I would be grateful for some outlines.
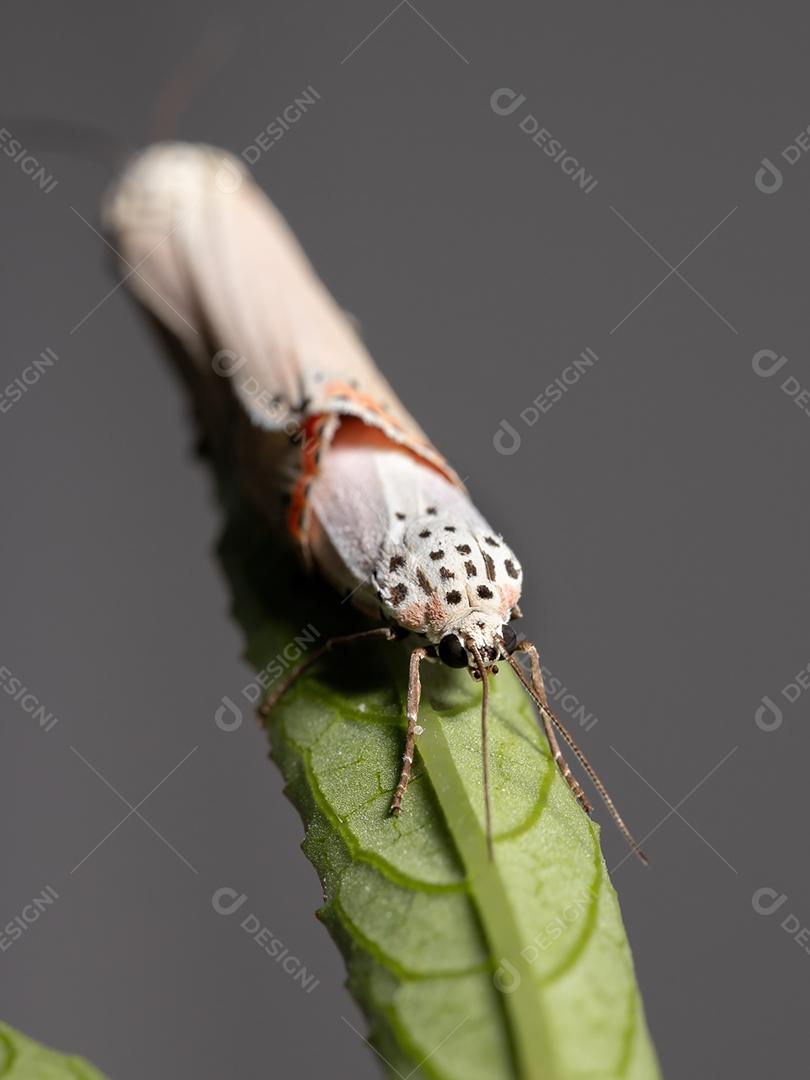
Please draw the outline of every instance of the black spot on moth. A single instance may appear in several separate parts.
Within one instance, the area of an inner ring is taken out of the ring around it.
[[[505,568],[508,574],[511,578],[516,579],[520,576],[518,571],[511,559],[507,559],[505,562]]]
[[[451,533],[456,531],[456,527],[451,525],[449,525],[444,527],[444,530]]]
[[[480,585],[477,589],[477,593],[480,598],[485,599],[490,599],[494,596],[491,590],[488,586]]]
[[[457,590],[452,590],[447,592],[445,597],[447,602],[452,605],[456,605],[460,603],[462,599],[461,593]]]
[[[496,548],[500,546],[497,540],[490,536],[487,536],[483,538],[487,544],[491,546]]]
[[[401,555],[395,555],[391,557],[388,570],[392,572],[404,566],[406,559]]]
[[[468,578],[472,578],[477,576],[477,569],[474,563],[468,560],[464,564],[467,575]]]
[[[437,561],[443,558],[445,554],[444,550],[438,549],[430,552],[430,557],[432,561]]]
[[[445,567],[441,567],[439,572],[440,576],[443,580],[454,579],[455,575],[454,572]]]
[[[493,581],[495,580],[495,566],[494,561],[488,553],[482,553],[488,580]]]
[[[426,577],[421,568],[417,568],[416,575],[417,581],[421,589],[428,595],[433,594],[435,590],[430,582]]]
[[[406,584],[399,583],[392,588],[390,595],[390,601],[393,606],[397,606],[403,602],[407,595],[408,590]]]
[[[422,538],[427,538],[431,536],[431,531],[426,529],[419,533],[419,537]]]
[[[463,555],[469,555],[471,552],[471,548],[468,544],[457,545],[456,550]]]

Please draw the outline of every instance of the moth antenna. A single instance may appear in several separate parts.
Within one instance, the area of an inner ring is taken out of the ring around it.
[[[490,791],[489,760],[488,712],[489,696],[489,686],[488,675],[480,652],[473,642],[469,641],[468,646],[474,657],[477,670],[482,686],[481,733],[482,755],[482,766],[484,797],[487,848],[490,860],[494,860],[494,853]]]
[[[238,28],[232,19],[217,18],[211,20],[193,44],[190,50],[175,67],[173,74],[161,87],[154,109],[152,140],[157,142],[176,138],[182,117],[197,95],[210,81],[212,76],[229,58],[237,43]]]
[[[542,702],[534,687],[530,684],[515,656],[507,655],[507,659],[523,686],[532,698],[538,708],[552,723],[581,764],[612,818],[630,848],[644,865],[649,865],[649,860],[634,837],[615,805],[606,787],[567,729],[545,703]]]
[[[1,114],[0,122],[23,141],[46,153],[52,153],[99,164],[112,176],[120,174],[129,159],[133,156],[134,148],[114,133],[92,124],[33,115]]]

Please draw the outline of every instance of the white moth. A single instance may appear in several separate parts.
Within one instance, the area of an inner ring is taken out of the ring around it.
[[[473,505],[462,483],[399,401],[364,348],[351,323],[322,284],[280,214],[253,183],[239,159],[209,146],[162,142],[135,157],[108,195],[104,215],[113,243],[129,270],[125,278],[142,302],[178,338],[208,384],[226,376],[239,410],[236,450],[251,496],[268,518],[285,528],[307,562],[381,625],[360,634],[331,639],[294,670],[261,706],[266,714],[302,672],[332,648],[374,636],[392,640],[412,634],[418,641],[411,654],[406,737],[400,780],[392,795],[391,812],[399,814],[412,767],[420,696],[419,664],[426,659],[465,668],[482,683],[482,745],[487,836],[492,851],[487,738],[488,680],[500,659],[509,663],[537,704],[556,763],[585,811],[591,807],[560,752],[555,726],[584,766],[630,845],[644,858],[600,782],[571,737],[549,710],[536,648],[518,638],[508,623],[519,614],[522,573],[517,557]],[[529,653],[531,675],[517,662],[516,652]]]

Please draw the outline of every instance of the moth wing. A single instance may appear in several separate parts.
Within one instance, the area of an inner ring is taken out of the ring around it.
[[[209,147],[170,143],[154,145],[135,157],[105,199],[104,218],[114,246],[121,257],[123,277],[142,302],[180,340],[205,376],[230,375],[234,392],[253,421],[270,429],[282,427],[288,418],[270,402],[292,401],[300,396],[301,382],[282,345],[284,335],[278,323],[279,289],[272,279],[271,253],[258,254],[260,237],[250,238],[250,212],[242,214],[244,177],[240,166],[228,155]],[[266,294],[256,304],[255,291],[261,278]],[[252,379],[262,389],[251,395]]]
[[[239,160],[214,147],[159,143],[135,158],[107,199],[106,219],[118,250],[131,269],[129,282],[144,303],[179,337],[198,364],[216,372],[229,377],[236,395],[253,423],[272,432],[288,428],[291,418],[302,427],[310,417],[354,416],[420,457],[460,486],[459,479],[401,403],[370,357],[348,318],[322,284],[282,216],[253,182]]]

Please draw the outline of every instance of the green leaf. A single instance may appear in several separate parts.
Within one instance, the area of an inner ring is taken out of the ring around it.
[[[70,1055],[66,1055],[42,1046],[0,1021],[0,1079],[5,1080],[104,1080],[103,1075],[83,1059]]]
[[[492,680],[490,737],[495,859],[489,860],[485,841],[480,743],[480,687],[465,673],[425,664],[416,765],[400,819],[387,815],[403,752],[407,645],[363,643],[332,654],[300,681],[269,718],[270,749],[306,826],[305,852],[321,876],[326,900],[319,913],[346,957],[349,988],[367,1015],[373,1044],[395,1074],[456,1080],[519,1078],[526,1080],[653,1080],[660,1075],[646,1025],[616,896],[601,856],[598,827],[583,814],[554,766],[528,698],[508,668]],[[331,634],[361,628],[348,605],[299,576],[253,518],[241,512],[231,524],[221,549],[253,664],[274,674]]]

